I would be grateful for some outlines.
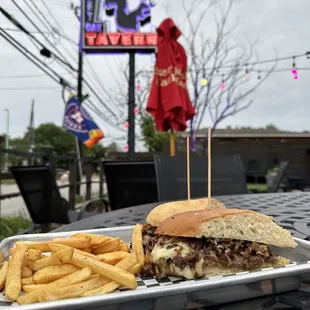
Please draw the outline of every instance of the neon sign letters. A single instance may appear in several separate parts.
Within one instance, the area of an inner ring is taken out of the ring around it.
[[[157,36],[156,32],[152,31],[151,18],[151,10],[154,6],[153,0],[82,0],[82,49],[86,52],[122,52],[134,49],[146,52],[154,52],[157,42]]]

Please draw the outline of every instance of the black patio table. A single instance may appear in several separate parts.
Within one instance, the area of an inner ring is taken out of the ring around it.
[[[294,237],[310,241],[310,193],[306,192],[297,192],[294,193],[256,194],[225,196],[214,197],[225,203],[227,207],[231,208],[250,209],[273,217],[277,223],[291,232]],[[226,304],[198,309],[221,309],[230,310],[249,309],[253,310],[272,309],[310,309],[310,282],[308,283],[303,283],[303,287],[297,291],[279,294]],[[160,203],[152,203],[123,209],[98,215],[67,225],[55,230],[59,232],[123,226],[134,225],[137,223],[144,223],[147,215],[152,209]]]

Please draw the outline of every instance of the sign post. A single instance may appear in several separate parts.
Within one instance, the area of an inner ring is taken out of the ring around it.
[[[129,59],[128,116],[129,129],[128,127],[128,156],[129,160],[133,160],[135,156],[135,57],[136,53],[155,53],[157,46],[157,33],[153,31],[154,27],[151,24],[151,10],[154,6],[153,0],[134,0],[136,5],[135,9],[129,6],[133,0],[104,0],[82,0],[82,29],[80,46],[83,51],[88,54],[110,53],[129,53]]]

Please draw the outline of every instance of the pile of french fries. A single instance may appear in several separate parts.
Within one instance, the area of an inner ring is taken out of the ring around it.
[[[10,300],[15,301],[21,305],[42,302],[106,294],[112,292],[122,286],[132,289],[137,289],[137,282],[135,276],[140,270],[144,264],[144,255],[142,241],[142,226],[137,223],[132,235],[132,251],[130,245],[118,238],[92,234],[76,233],[67,239],[57,238],[44,242],[16,242],[15,247],[10,249],[10,255],[8,261],[4,261],[0,270],[0,292],[4,289],[4,293]]]

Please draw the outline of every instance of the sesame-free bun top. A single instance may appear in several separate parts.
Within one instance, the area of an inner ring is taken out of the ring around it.
[[[156,227],[166,219],[178,213],[189,211],[201,210],[205,209],[214,208],[225,208],[225,205],[221,202],[215,199],[211,199],[211,206],[209,206],[208,198],[203,198],[201,199],[196,199],[181,201],[175,201],[162,204],[154,208],[148,215],[146,219],[147,223],[155,227]]]
[[[271,217],[249,210],[232,209],[222,208],[216,208],[214,209],[209,209],[185,212],[176,214],[166,219],[157,227],[156,234],[183,237],[194,237],[199,238],[203,237],[210,238],[220,238],[251,241],[286,248],[293,248],[297,245],[289,232],[276,224]]]

